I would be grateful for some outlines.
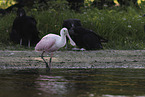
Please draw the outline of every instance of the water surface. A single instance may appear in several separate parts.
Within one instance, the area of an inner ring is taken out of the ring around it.
[[[112,96],[110,97],[124,96],[133,97],[140,96],[144,97],[145,95],[145,70],[143,69],[122,69],[116,68],[112,69],[108,68],[104,69],[98,69],[100,68],[96,69],[52,69],[51,73],[45,71],[47,70],[43,69],[1,69],[0,72],[0,97],[102,97],[107,97]]]

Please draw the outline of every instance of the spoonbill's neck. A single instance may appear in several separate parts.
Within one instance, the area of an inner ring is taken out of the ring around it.
[[[61,37],[58,43],[58,46],[61,47],[65,46],[66,42],[66,35],[61,35]]]

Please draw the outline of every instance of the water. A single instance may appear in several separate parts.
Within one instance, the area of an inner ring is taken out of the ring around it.
[[[130,97],[135,96],[133,97],[140,96],[144,97],[145,95],[145,70],[143,69],[116,69],[118,68],[113,69],[107,68],[109,69],[52,69],[51,73],[47,73],[45,69],[19,69],[21,70],[15,69],[4,69],[0,70],[0,97],[102,97],[121,97],[119,96],[123,97],[125,96]]]

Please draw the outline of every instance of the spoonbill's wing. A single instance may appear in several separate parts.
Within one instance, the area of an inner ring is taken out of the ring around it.
[[[39,42],[39,44],[38,42],[35,48],[36,51],[48,51],[49,53],[49,49],[55,44],[56,40],[56,39],[49,37],[45,38],[42,38]]]

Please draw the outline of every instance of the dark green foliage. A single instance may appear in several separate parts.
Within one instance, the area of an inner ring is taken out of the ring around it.
[[[126,9],[125,10],[117,7],[116,8],[99,10],[96,8],[92,8],[86,7],[88,8],[82,8],[80,12],[76,12],[72,10],[68,9],[67,2],[64,1],[63,3],[58,0],[57,3],[53,2],[54,1],[50,2],[50,4],[49,9],[45,8],[39,9],[29,9],[25,8],[28,15],[32,15],[37,21],[37,25],[38,29],[40,32],[40,36],[41,38],[45,35],[49,33],[53,33],[58,34],[62,26],[63,20],[71,18],[76,18],[81,20],[83,27],[90,29],[91,29],[101,36],[109,40],[109,42],[108,43],[103,45],[105,49],[144,49],[145,47],[145,34],[144,29],[145,21],[145,17],[142,17],[145,11],[145,9],[141,9],[133,7],[126,7]],[[12,44],[9,39],[9,33],[11,30],[12,24],[16,13],[13,12],[2,17],[0,17],[0,45],[8,45],[8,46],[12,45]]]

